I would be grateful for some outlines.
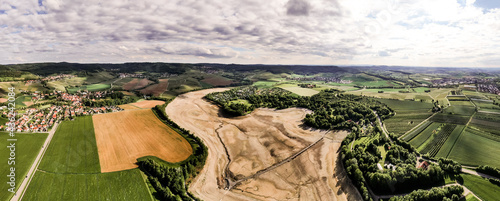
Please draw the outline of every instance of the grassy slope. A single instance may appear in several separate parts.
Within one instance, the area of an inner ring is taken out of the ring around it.
[[[496,185],[481,177],[467,174],[463,174],[461,175],[464,181],[463,185],[473,192],[475,194],[480,198],[485,201],[489,201],[498,200],[499,197],[500,199],[500,186]]]
[[[463,164],[476,166],[481,165],[490,165],[495,167],[500,168],[500,149],[498,149],[500,142],[486,138],[482,136],[476,135],[468,131],[468,129],[465,129],[458,140],[448,157]]]
[[[19,185],[29,169],[33,162],[36,156],[39,152],[43,143],[48,135],[49,134],[43,133],[44,134],[39,133],[35,134],[17,134],[15,138],[17,138],[16,147],[16,166],[15,164],[16,172],[16,184]],[[2,159],[2,163],[0,163],[0,175],[2,175],[2,181],[0,184],[0,186],[3,192],[0,195],[0,201],[4,201],[9,199],[13,195],[7,191],[8,186],[6,182],[7,180],[6,174],[7,176],[10,172],[9,171],[10,166],[7,164],[7,160],[9,157],[10,151],[6,147],[2,146],[2,148],[0,150],[0,158]],[[10,138],[6,132],[0,132],[0,140],[2,143],[2,145],[6,145],[8,139]]]

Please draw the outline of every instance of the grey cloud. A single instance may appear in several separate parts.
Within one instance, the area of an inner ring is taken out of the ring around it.
[[[386,51],[379,51],[378,54],[380,57],[387,57],[391,55],[390,52]]]
[[[308,1],[302,0],[289,0],[286,5],[287,13],[287,15],[298,16],[308,16],[311,8],[311,6]]]

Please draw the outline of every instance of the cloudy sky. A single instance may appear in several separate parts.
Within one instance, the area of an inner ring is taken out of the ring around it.
[[[385,65],[484,67],[500,67],[500,1],[496,0],[208,0],[92,0],[79,1],[59,0],[0,0],[0,63],[55,62],[63,61],[88,63],[105,62],[119,63],[137,61],[246,63],[281,64],[326,64],[347,65],[362,64]]]

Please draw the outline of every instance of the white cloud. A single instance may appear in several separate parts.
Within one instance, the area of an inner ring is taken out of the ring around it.
[[[420,1],[400,0],[287,0],[270,1],[266,0],[239,1],[219,0],[215,1],[183,0],[161,2],[152,0],[142,1],[131,1],[113,0],[105,1],[91,0],[76,2],[56,0],[43,0],[43,6],[39,6],[37,0],[22,0],[0,3],[0,10],[4,10],[0,17],[0,40],[6,41],[0,44],[0,63],[36,62],[51,61],[97,62],[159,61],[247,63],[324,64],[368,64],[450,66],[499,66],[496,52],[500,46],[500,38],[496,35],[500,29],[500,9],[486,10],[476,7],[473,0],[467,0],[461,3],[455,0],[424,0]]]

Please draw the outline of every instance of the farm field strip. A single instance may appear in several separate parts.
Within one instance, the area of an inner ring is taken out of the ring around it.
[[[417,128],[412,131],[406,135],[402,138],[405,141],[409,141],[411,140],[420,133],[424,130],[430,125],[433,123],[429,121],[426,121]]]
[[[484,165],[488,165],[500,168],[500,149],[498,149],[500,142],[495,140],[490,139],[480,135],[474,134],[474,130],[466,127],[462,133],[457,141],[450,154],[448,158],[455,160],[460,163],[464,165],[475,166]]]
[[[432,158],[436,155],[443,145],[447,140],[457,125],[453,124],[447,124],[442,127],[442,129],[436,134],[438,135],[433,137],[435,138],[431,138],[427,141],[431,140],[433,140],[426,144],[424,148],[422,149],[422,153],[427,154],[429,154]]]
[[[448,158],[448,157],[456,143],[464,129],[465,129],[465,125],[457,125],[456,127],[451,134],[444,144],[436,155],[437,158]]]
[[[29,170],[42,147],[43,144],[48,135],[47,133],[25,134],[21,134],[20,133],[16,134],[17,141],[16,146],[23,149],[16,149],[16,158],[20,159],[16,161],[16,166],[15,164],[16,172],[16,192],[27,174],[28,174]],[[7,201],[13,194],[6,191],[10,186],[6,182],[2,182],[0,186],[4,192],[0,193],[0,201]],[[2,176],[2,178],[7,178],[6,175],[10,174],[9,166],[7,162],[2,162],[0,166],[0,173]],[[2,148],[0,151],[0,157],[5,159],[9,158],[10,151],[6,148]],[[7,132],[0,132],[0,141],[5,142],[10,138]]]
[[[433,123],[429,126],[418,135],[410,141],[408,142],[412,145],[416,147],[419,147],[429,139],[429,137],[431,137],[434,131],[435,132],[441,125],[441,123]]]
[[[57,174],[38,171],[26,193],[23,200],[82,200],[150,200],[150,195],[139,169],[133,169],[124,171],[108,173],[84,174]]]
[[[60,173],[96,173],[100,172],[100,168],[99,163],[97,149],[92,121],[92,116],[82,116],[84,117],[79,117],[72,121],[63,121],[59,126],[55,134],[49,147],[48,147],[43,159],[40,164],[39,169],[46,171]]]

